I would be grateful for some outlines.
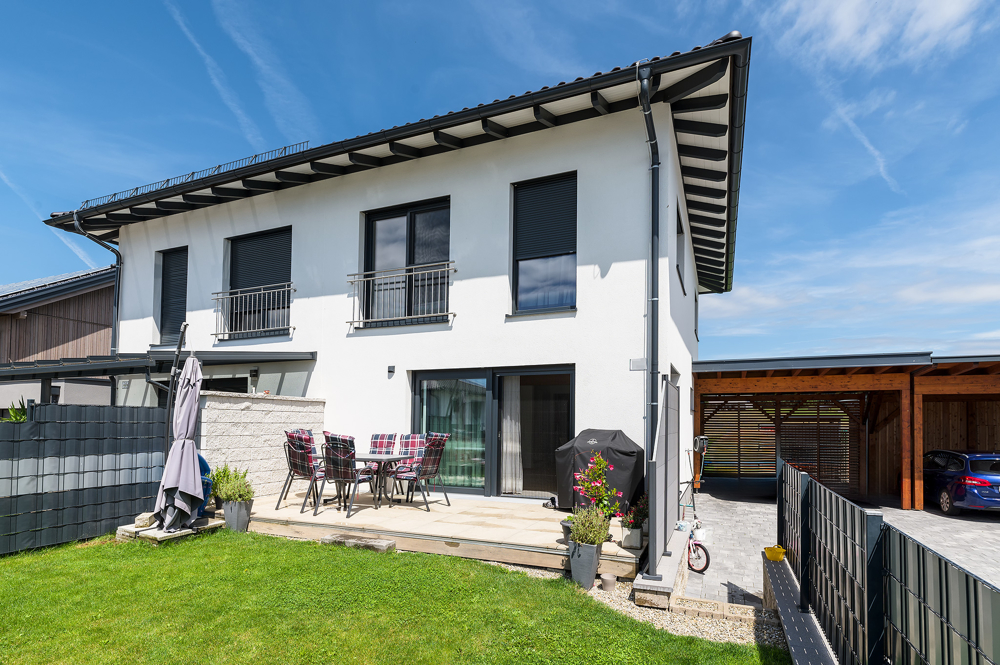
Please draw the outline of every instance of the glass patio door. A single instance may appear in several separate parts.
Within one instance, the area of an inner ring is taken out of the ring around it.
[[[499,376],[499,415],[498,419],[499,457],[499,493],[504,495],[545,498],[556,494],[555,449],[573,439],[572,394],[572,374],[568,372],[550,373],[531,372],[522,374],[503,374]]]
[[[416,431],[452,433],[443,455],[441,473],[446,486],[451,487],[486,489],[487,465],[486,436],[487,430],[487,377],[466,377],[419,379],[417,405],[420,426]]]

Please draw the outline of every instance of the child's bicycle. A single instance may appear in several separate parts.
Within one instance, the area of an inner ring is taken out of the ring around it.
[[[688,546],[687,544],[688,565],[690,570],[699,573],[703,573],[709,566],[710,560],[710,556],[708,551],[702,543],[694,539],[693,528],[689,533]]]

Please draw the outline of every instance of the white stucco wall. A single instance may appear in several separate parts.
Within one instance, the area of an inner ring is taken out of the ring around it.
[[[156,251],[188,245],[188,348],[319,352],[305,380],[290,382],[279,392],[326,399],[323,428],[365,439],[373,432],[408,432],[411,427],[411,381],[416,370],[570,364],[576,367],[576,428],[620,428],[638,443],[644,440],[646,373],[629,370],[629,359],[645,357],[649,215],[648,154],[640,111],[634,110],[434,156],[124,227],[120,241],[125,260],[122,299],[121,351],[144,352],[159,339],[154,315]],[[443,196],[451,197],[451,256],[457,268],[450,297],[454,323],[355,331],[346,323],[353,313],[346,275],[361,271],[364,212]],[[578,179],[577,312],[511,318],[511,183],[576,170]],[[228,237],[292,225],[292,277],[296,290],[291,307],[292,337],[220,342],[211,337],[215,325],[211,293],[225,288],[224,244]],[[669,108],[661,104],[654,109],[664,163],[661,219],[660,370],[669,374],[671,364],[681,373],[682,441],[691,437],[689,398],[691,357],[696,348],[693,331],[695,275],[693,254],[688,257],[687,296],[680,294],[673,256],[676,204],[683,199],[671,138]],[[219,372],[247,372],[248,367],[205,368],[206,377]]]
[[[269,497],[278,494],[287,476],[288,469],[284,451],[285,431],[294,428],[312,429],[318,435],[322,434],[325,402],[321,399],[257,394],[253,395],[208,391],[201,391],[200,432],[197,443],[199,450],[213,469],[226,464],[239,470],[249,470],[248,477],[257,497]],[[307,485],[305,481],[294,481],[292,492],[305,491]]]

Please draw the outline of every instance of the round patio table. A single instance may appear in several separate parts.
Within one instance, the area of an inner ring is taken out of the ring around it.
[[[355,456],[356,461],[365,462],[374,462],[379,465],[376,475],[376,484],[374,500],[376,509],[380,507],[382,497],[386,496],[385,487],[386,473],[392,463],[412,458],[413,454],[390,453],[386,454],[356,453]]]

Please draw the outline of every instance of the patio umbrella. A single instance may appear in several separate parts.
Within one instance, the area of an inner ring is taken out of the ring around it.
[[[198,416],[202,373],[200,363],[192,354],[186,361],[178,383],[178,388],[173,417],[173,441],[166,462],[155,505],[155,518],[159,526],[168,532],[188,527],[196,520],[198,509],[204,499],[198,455],[194,440]]]

